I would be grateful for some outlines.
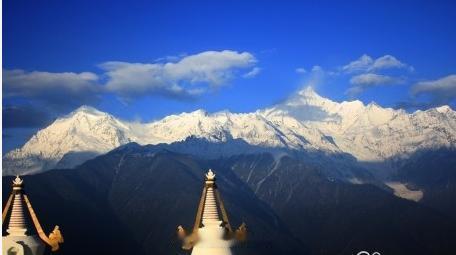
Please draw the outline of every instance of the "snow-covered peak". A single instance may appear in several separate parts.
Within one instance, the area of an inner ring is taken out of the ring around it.
[[[148,123],[139,123],[120,120],[109,114],[88,106],[82,106],[69,114],[54,121],[51,125],[35,134],[22,148],[10,152],[4,156],[4,174],[33,173],[55,167],[71,167],[81,163],[87,159],[106,152],[129,142],[144,144],[170,143],[184,141],[191,136],[215,143],[229,143],[239,139],[250,145],[265,148],[280,148],[305,151],[323,151],[327,153],[349,153],[360,161],[370,161],[381,162],[397,157],[403,157],[421,149],[456,146],[456,114],[448,105],[410,114],[402,110],[382,107],[374,102],[366,105],[359,101],[336,102],[319,95],[310,87],[300,91],[283,103],[250,113],[233,113],[226,111],[211,113],[201,110],[173,115]],[[235,147],[226,151],[236,151]]]
[[[86,114],[98,116],[103,116],[108,114],[97,109],[93,107],[87,105],[83,105],[81,106],[70,113],[66,116],[73,116],[79,114]]]
[[[195,112],[169,116],[161,120],[147,124],[147,142],[152,144],[160,142],[164,142],[169,143],[183,140],[190,136],[201,138],[214,142],[225,142],[231,139],[242,139],[252,145],[268,147],[299,148],[318,149],[337,150],[336,147],[328,142],[318,142],[323,139],[323,135],[317,130],[304,126],[298,121],[291,117],[278,119],[271,118],[267,119],[261,114],[257,112],[251,113],[231,113],[227,111],[214,113],[210,114],[203,112]],[[309,145],[308,141],[318,141]]]
[[[288,99],[284,104],[291,107],[302,106],[308,105],[309,106],[319,106],[324,107],[322,106],[330,107],[332,106],[336,103],[332,101],[319,95],[311,86],[308,86],[297,93]]]
[[[410,114],[401,109],[384,108],[374,102],[364,105],[360,100],[337,102],[320,96],[313,88],[309,87],[300,91],[295,95],[284,102],[262,111],[266,119],[281,116],[291,116],[297,119],[306,126],[314,128],[331,137],[341,150],[351,154],[361,161],[382,161],[398,155],[408,155],[419,149],[430,148],[441,146],[456,146],[456,114],[449,106],[443,106]]]
[[[452,108],[450,106],[446,105],[441,105],[443,106],[437,107],[436,106],[435,110],[443,114],[450,113],[448,112],[453,112]]]
[[[204,117],[208,116],[208,113],[203,109],[198,109],[192,112],[186,113],[185,112],[178,115],[179,116],[183,116],[200,117]]]
[[[121,120],[93,108],[84,106],[63,117],[56,120],[48,127],[40,131],[34,136],[21,148],[8,153],[4,158],[5,166],[4,174],[21,172],[32,173],[57,166],[64,167],[73,167],[88,158],[82,156],[101,154],[132,141],[141,144],[148,144],[171,143],[185,140],[189,137],[194,137],[217,143],[240,139],[251,145],[267,148],[283,148],[299,150],[322,150],[332,152],[339,151],[333,143],[327,140],[321,132],[311,127],[307,127],[289,115],[279,119],[275,118],[268,119],[258,112],[250,113],[231,113],[226,111],[210,114],[203,110],[168,116],[160,120],[148,123],[135,123]]]
[[[297,95],[298,94],[301,98],[313,99],[323,101],[321,100],[326,100],[326,99],[322,97],[316,92],[312,86],[308,86],[298,91]]]
[[[374,102],[364,105],[360,100],[336,102],[321,96],[310,86],[298,92],[295,96],[282,103],[269,108],[264,111],[265,115],[270,116],[278,114],[282,115],[284,114],[292,116],[309,125],[317,125],[327,131],[323,126],[332,126],[340,132],[344,132],[349,128],[353,128],[353,125],[362,124],[362,126],[371,125],[381,125],[392,119],[395,115],[402,114],[408,114],[402,110],[397,110],[390,108],[384,108]]]
[[[33,173],[56,166],[64,156],[71,154],[77,163],[81,161],[112,149],[123,144],[130,142],[130,137],[126,134],[130,133],[130,127],[111,115],[97,110],[91,107],[83,106],[74,111],[69,114],[55,120],[52,124],[36,133],[22,148],[14,150],[6,154],[4,158],[4,174],[13,173]],[[75,165],[71,162],[67,162],[59,167],[72,167]]]

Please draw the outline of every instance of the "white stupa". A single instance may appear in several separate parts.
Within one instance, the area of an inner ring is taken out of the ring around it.
[[[63,239],[57,225],[48,237],[44,233],[28,198],[23,191],[23,180],[17,176],[13,181],[13,191],[8,200],[2,215],[2,222],[4,223],[12,202],[12,207],[7,230],[8,235],[2,237],[2,255],[41,255],[44,253],[45,243],[51,246],[53,251],[59,250],[59,243],[63,243]],[[24,210],[24,205],[26,205],[30,214],[32,220],[36,228],[39,237],[35,235],[30,234],[25,217]]]
[[[192,234],[186,237],[184,229],[180,225],[178,228],[178,234],[184,241],[183,249],[193,249],[191,255],[232,255],[231,248],[238,240],[244,240],[246,235],[246,228],[244,223],[236,232],[233,232],[223,203],[215,183],[215,175],[213,171],[209,169],[206,178]]]

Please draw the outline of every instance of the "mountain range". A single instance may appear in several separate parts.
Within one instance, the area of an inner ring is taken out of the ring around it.
[[[417,151],[429,149],[454,148],[456,144],[456,112],[446,106],[408,113],[400,109],[384,108],[374,103],[366,105],[359,101],[342,102],[338,103],[320,96],[309,86],[300,91],[294,96],[280,104],[250,113],[233,113],[226,111],[209,114],[203,110],[168,116],[160,120],[144,123],[124,121],[91,107],[83,106],[67,115],[57,119],[49,126],[39,131],[22,147],[9,152],[3,158],[3,175],[32,174],[55,168],[72,168],[90,159],[130,142],[135,142],[141,145],[179,142],[191,137],[201,138],[214,143],[224,143],[239,139],[261,151],[289,152],[320,153],[328,155],[345,155],[352,158],[352,162],[363,165],[372,170],[377,168],[384,169],[373,173],[382,175],[389,169],[396,169],[401,160],[408,158]],[[241,149],[234,145],[225,147],[220,152],[206,151],[206,156],[214,158],[245,153],[245,149]],[[201,149],[193,147],[193,152]]]
[[[448,105],[412,113],[381,107],[374,103],[365,105],[359,101],[338,103],[319,96],[312,88],[307,88],[280,104],[250,113],[219,112],[210,114],[202,110],[170,116],[148,123],[127,122],[85,105],[56,121],[33,136],[22,148],[11,151],[3,157],[3,200],[9,194],[11,175],[25,174],[26,189],[45,227],[57,223],[62,226],[66,240],[61,254],[184,254],[175,235],[175,227],[180,224],[189,229],[195,216],[205,171],[210,167],[217,172],[219,186],[233,225],[247,222],[249,236],[248,241],[237,254],[355,254],[362,250],[384,254],[453,254],[456,228],[456,113]]]

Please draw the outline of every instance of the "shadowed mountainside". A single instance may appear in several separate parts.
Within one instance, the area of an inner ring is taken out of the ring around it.
[[[249,154],[215,159],[204,159],[197,156],[171,151],[172,146],[140,146],[136,144],[128,144],[85,163],[72,170],[53,170],[25,178],[26,189],[43,225],[48,230],[55,224],[60,224],[65,240],[61,254],[185,254],[175,236],[176,226],[182,224],[188,231],[192,226],[202,188],[204,171],[212,167],[216,172],[219,186],[234,228],[246,221],[249,233],[249,240],[243,248],[251,254],[355,254],[361,250],[378,251],[384,254],[453,254],[456,229],[454,220],[438,211],[417,203],[395,197],[388,191],[369,184],[355,185],[328,176],[326,172],[309,163],[306,157],[298,158],[285,154],[281,155],[266,153]],[[3,199],[9,194],[11,177],[3,177]]]
[[[423,190],[424,197],[420,202],[437,209],[449,216],[456,218],[456,149],[451,149],[442,148],[438,150],[424,150],[416,153],[401,167],[393,178],[405,183],[412,189],[418,189]]]

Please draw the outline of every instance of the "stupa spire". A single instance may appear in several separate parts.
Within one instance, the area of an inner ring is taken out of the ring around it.
[[[236,239],[241,241],[245,239],[246,233],[246,228],[244,222],[239,229],[234,232],[233,231],[229,222],[228,216],[216,184],[216,175],[210,168],[205,176],[205,181],[192,233],[187,236],[183,226],[178,226],[178,236],[184,241],[183,248],[188,250],[193,248],[192,255],[231,255],[231,246],[235,243]]]
[[[202,220],[203,225],[213,222],[217,222],[221,220],[219,216],[214,190],[215,176],[215,175],[210,168],[208,172],[206,175],[206,181],[207,189],[204,206]]]
[[[17,175],[13,182],[13,190],[7,202],[2,214],[2,219],[4,223],[12,202],[12,207],[7,230],[8,235],[2,237],[3,249],[3,254],[41,255],[44,251],[44,243],[50,245],[53,251],[59,250],[59,244],[63,242],[63,238],[57,225],[48,237],[44,232],[29,200],[23,189],[23,180]],[[24,204],[26,206],[37,231],[39,238],[35,235],[31,235],[28,231],[27,220],[26,222]]]
[[[13,180],[13,192],[14,196],[10,219],[7,231],[9,235],[16,236],[25,236],[27,230],[25,221],[23,205],[22,190],[22,186],[23,180],[19,176],[15,176],[17,177]]]

